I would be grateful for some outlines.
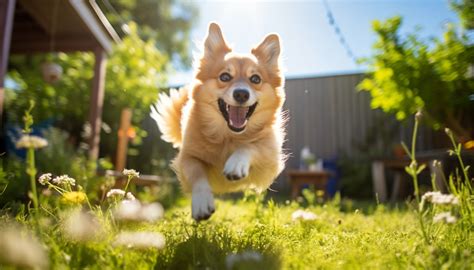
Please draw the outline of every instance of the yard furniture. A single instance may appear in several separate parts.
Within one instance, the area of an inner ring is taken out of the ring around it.
[[[405,167],[410,165],[411,161],[407,156],[402,157],[384,158],[374,159],[372,162],[372,170],[373,190],[380,202],[387,202],[388,198],[386,176],[386,170],[392,170],[394,173],[394,178],[390,200],[395,201],[399,193],[403,177],[409,176],[405,171]],[[416,153],[416,159],[419,165],[425,164],[427,169],[430,171],[430,175],[434,175],[436,184],[441,191],[446,192],[446,187],[442,177],[443,173],[447,175],[452,172],[457,165],[457,159],[449,155],[446,149],[440,150],[424,151]],[[466,166],[471,164],[474,158],[474,153],[471,151],[463,151],[462,155]],[[442,167],[437,167],[432,163],[436,160],[441,161]]]
[[[291,170],[287,173],[289,178],[291,186],[291,196],[293,200],[299,195],[299,191],[302,185],[314,185],[315,190],[321,190],[325,191],[328,180],[331,174],[327,171],[321,170],[323,171],[295,170]],[[326,198],[326,192],[324,192],[325,196]]]

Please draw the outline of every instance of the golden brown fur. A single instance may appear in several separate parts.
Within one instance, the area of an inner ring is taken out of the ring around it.
[[[157,106],[158,111],[154,115],[165,140],[179,147],[179,152],[172,165],[185,191],[193,191],[193,184],[204,179],[209,183],[213,193],[233,192],[249,188],[261,191],[267,189],[284,167],[284,157],[282,150],[284,135],[282,113],[281,109],[285,99],[283,84],[284,79],[281,73],[279,59],[280,48],[278,35],[273,34],[268,36],[260,45],[253,49],[251,55],[239,55],[231,53],[231,49],[226,45],[219,27],[215,24],[211,24],[202,57],[199,63],[194,82],[187,88],[171,93],[171,97],[162,97]],[[231,85],[218,79],[221,72],[228,72],[236,80],[246,81],[253,74],[258,74],[262,81],[257,85],[252,85],[252,90],[256,94],[258,103],[254,112],[250,117],[244,131],[238,134],[230,130],[226,121],[219,110],[217,101]],[[250,168],[248,176],[237,181],[229,181],[223,173],[224,167],[230,156],[239,149],[245,149],[250,156]]]

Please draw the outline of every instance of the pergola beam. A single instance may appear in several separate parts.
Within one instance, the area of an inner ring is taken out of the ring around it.
[[[11,41],[14,45],[11,49],[11,54],[22,54],[45,53],[50,53],[50,41],[42,39],[28,41],[28,38],[22,39],[18,39]],[[94,51],[98,44],[96,41],[83,39],[83,38],[72,37],[70,38],[61,38],[55,42],[55,51],[67,52],[84,51]]]
[[[102,120],[102,112],[104,96],[105,79],[106,67],[106,52],[101,48],[96,48],[95,52],[95,57],[94,74],[92,92],[91,99],[89,120],[91,127],[91,135],[89,145],[89,156],[92,160],[96,160],[99,155],[99,150],[100,136]]]
[[[3,108],[4,98],[4,83],[8,65],[9,54],[11,41],[11,37],[13,26],[14,13],[16,0],[4,0],[0,2],[0,59],[0,119],[2,119]]]

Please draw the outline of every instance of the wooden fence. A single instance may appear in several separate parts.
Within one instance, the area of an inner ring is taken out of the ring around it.
[[[368,92],[356,90],[356,86],[363,78],[364,74],[348,74],[342,75],[290,79],[286,79],[286,99],[285,108],[289,114],[289,120],[287,126],[287,138],[285,146],[290,155],[286,168],[297,168],[300,161],[300,150],[307,145],[318,158],[338,158],[344,155],[355,159],[362,154],[361,145],[369,145],[380,153],[391,154],[394,145],[403,141],[410,143],[412,131],[412,120],[402,125],[395,118],[384,113],[380,110],[373,110],[370,105],[371,98]],[[435,132],[426,127],[422,127],[419,133],[418,150],[427,150],[441,147],[445,141],[440,136],[439,132]],[[279,181],[286,180],[284,173]]]

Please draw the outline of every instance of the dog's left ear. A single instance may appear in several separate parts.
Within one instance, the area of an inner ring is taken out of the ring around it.
[[[255,48],[251,51],[257,58],[259,62],[270,67],[278,67],[279,62],[280,50],[280,37],[276,34],[271,34],[266,36],[264,40]]]

